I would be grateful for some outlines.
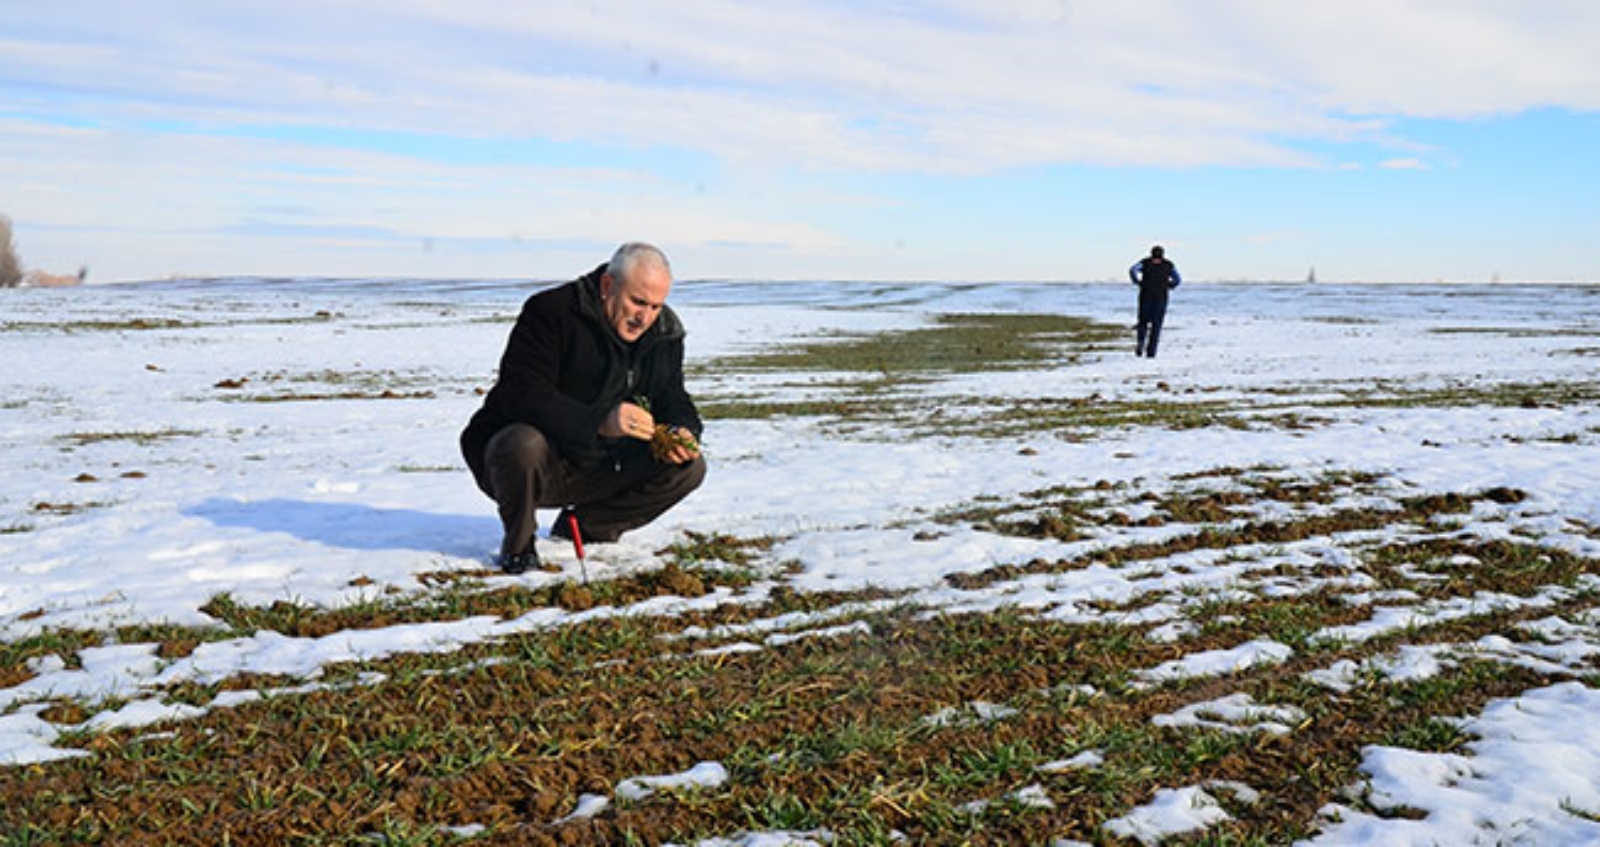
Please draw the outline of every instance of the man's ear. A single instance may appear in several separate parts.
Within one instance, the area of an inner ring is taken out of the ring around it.
[[[610,297],[612,286],[612,277],[608,270],[602,273],[599,288],[601,298],[605,299]]]

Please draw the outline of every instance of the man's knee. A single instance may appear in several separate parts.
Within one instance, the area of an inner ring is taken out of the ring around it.
[[[552,448],[545,436],[538,429],[523,423],[513,423],[504,427],[491,437],[485,449],[485,478],[480,481],[480,487],[493,498],[499,499],[495,495],[496,480],[522,479],[544,467],[550,460]]]
[[[548,441],[538,429],[524,423],[513,423],[504,427],[489,440],[486,449],[486,463],[491,468],[514,467],[530,467],[541,463],[548,455],[550,448]]]
[[[684,476],[683,489],[686,494],[695,490],[701,485],[707,472],[707,464],[703,456],[697,455],[694,459],[682,467]]]
[[[685,499],[701,485],[707,472],[707,463],[703,457],[697,456],[692,460],[682,464],[664,466],[649,487],[655,492],[650,495],[655,502],[655,510],[670,509]]]
[[[669,493],[675,502],[687,496],[701,485],[707,472],[707,465],[703,456],[697,456],[692,460],[684,464],[670,465],[658,476],[655,484],[659,490]]]

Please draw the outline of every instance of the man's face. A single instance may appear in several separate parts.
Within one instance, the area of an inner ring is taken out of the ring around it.
[[[601,280],[602,304],[607,321],[624,342],[631,343],[639,339],[656,321],[668,296],[672,280],[669,272],[659,265],[643,261],[633,267],[631,277],[624,279],[606,271]]]

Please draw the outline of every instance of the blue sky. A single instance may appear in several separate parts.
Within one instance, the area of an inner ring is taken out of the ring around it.
[[[94,282],[185,275],[262,275],[565,278],[594,266],[621,240],[648,239],[668,250],[680,278],[1042,280],[1117,280],[1151,243],[1162,242],[1191,280],[1333,280],[1373,281],[1600,281],[1600,4],[1589,0],[1046,0],[561,2],[273,0],[228,2],[63,0],[53,3],[6,2],[0,40],[0,202],[25,265],[62,273],[86,265]]]

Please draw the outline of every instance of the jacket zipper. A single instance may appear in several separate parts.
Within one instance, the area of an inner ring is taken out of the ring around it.
[[[631,361],[626,372],[624,399],[631,402],[635,380],[635,371]],[[619,452],[614,461],[614,473],[621,473],[622,469],[622,458]]]

